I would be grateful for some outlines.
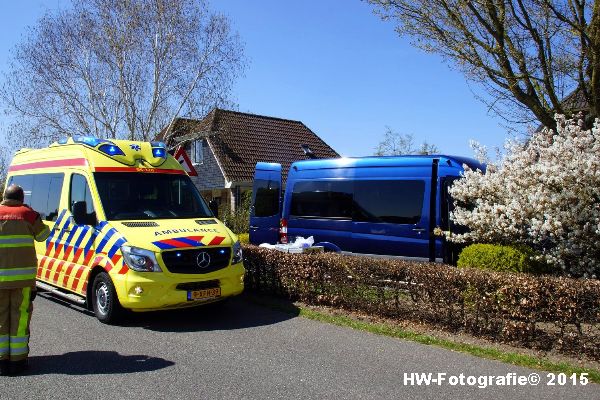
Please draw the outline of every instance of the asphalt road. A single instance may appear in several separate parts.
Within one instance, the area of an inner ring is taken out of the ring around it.
[[[0,399],[338,399],[463,399],[468,398],[509,399],[600,399],[600,385],[573,386],[570,380],[563,386],[548,386],[546,373],[526,369],[442,349],[335,326],[289,315],[250,303],[242,297],[220,307],[208,307],[171,312],[136,314],[123,326],[108,326],[100,323],[89,313],[55,300],[49,300],[43,295],[36,298],[33,318],[29,375],[20,377],[0,377]],[[464,375],[463,382],[468,383],[468,376],[515,374],[529,378],[534,371],[541,379],[538,386],[460,386],[460,374]],[[404,380],[405,373],[446,373],[444,383],[427,385]]]

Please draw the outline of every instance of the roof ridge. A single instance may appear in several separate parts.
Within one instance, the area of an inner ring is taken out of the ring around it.
[[[214,111],[224,113],[236,114],[240,115],[244,115],[252,117],[257,117],[266,119],[282,121],[289,122],[299,123],[303,125],[302,121],[276,117],[269,116],[246,112],[237,111],[233,110],[229,110],[218,108],[216,108],[212,110]]]
[[[307,125],[300,121],[300,123],[320,141],[324,146],[328,147],[332,150],[339,156],[339,153],[335,150],[326,142],[318,135],[313,131]]]

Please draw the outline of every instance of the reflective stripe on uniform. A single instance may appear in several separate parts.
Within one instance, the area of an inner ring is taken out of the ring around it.
[[[9,353],[12,357],[13,356],[25,355],[29,353],[29,349],[28,344],[27,342],[23,343],[17,343],[13,344],[11,340]]]
[[[5,282],[9,282],[34,279],[37,271],[37,267],[20,268],[16,268],[4,269],[0,266],[0,283]]]
[[[28,354],[29,350],[28,344],[29,340],[29,336],[28,335],[24,336],[11,336],[10,339],[9,351],[10,355],[15,356],[19,355]]]
[[[8,354],[9,350],[9,335],[7,334],[5,335],[0,335],[0,356],[2,356]]]
[[[20,343],[28,343],[29,339],[29,335],[25,335],[27,336],[11,336],[10,338],[10,342],[11,348],[13,344]]]
[[[48,226],[45,226],[44,230],[37,235],[35,236],[35,240],[40,241],[42,241],[49,237],[50,233]]]
[[[34,247],[33,236],[29,235],[3,235],[0,239],[0,248],[28,247]]]
[[[31,292],[31,287],[27,287],[22,289],[22,302],[19,308],[19,320],[17,334],[14,338],[24,337],[28,339],[29,335],[28,326],[30,318],[30,308],[31,304],[30,300]],[[12,338],[11,336],[11,347],[12,345]]]
[[[3,276],[21,275],[31,273],[35,273],[37,267],[17,268],[4,269],[0,266],[0,277]]]

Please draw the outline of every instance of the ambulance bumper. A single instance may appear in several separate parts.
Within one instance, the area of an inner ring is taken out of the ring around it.
[[[229,297],[241,294],[244,288],[244,278],[245,270],[242,262],[202,276],[194,275],[173,274],[168,272],[156,273],[141,273],[130,270],[125,274],[113,278],[120,303],[124,308],[134,311],[149,311],[191,307],[222,300]],[[202,293],[202,297],[198,297],[198,291],[192,296],[191,291],[196,287],[210,290]],[[215,295],[215,289],[220,289],[220,295]],[[191,297],[197,298],[191,301]]]

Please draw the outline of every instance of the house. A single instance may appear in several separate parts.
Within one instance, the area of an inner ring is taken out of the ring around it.
[[[165,141],[168,147],[172,149],[180,145],[184,146],[198,174],[193,180],[206,201],[215,200],[220,204],[229,206],[232,210],[240,204],[243,192],[251,191],[256,162],[276,162],[282,164],[284,182],[292,162],[309,158],[336,158],[340,155],[300,121],[296,121],[220,109],[215,108],[202,120],[177,118],[157,136],[157,140]]]

